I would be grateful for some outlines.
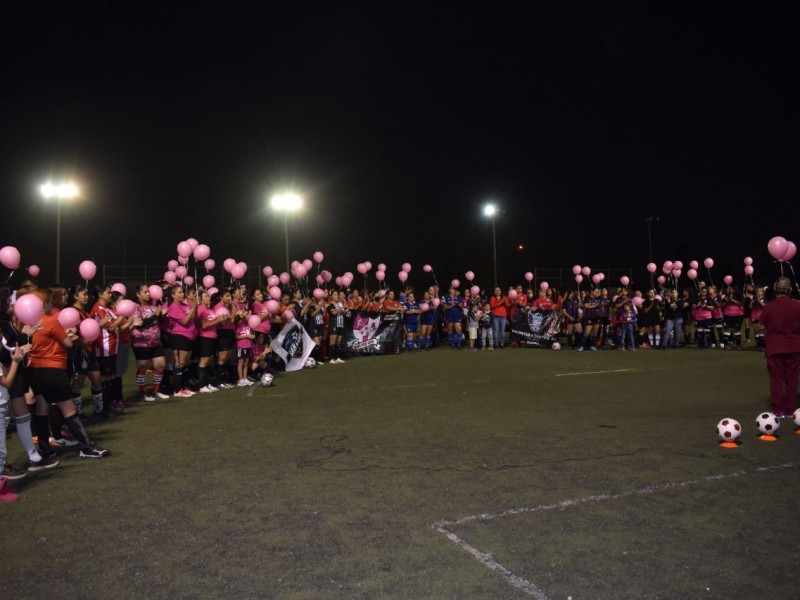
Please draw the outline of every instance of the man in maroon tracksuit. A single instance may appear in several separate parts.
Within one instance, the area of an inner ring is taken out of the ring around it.
[[[767,367],[770,377],[770,394],[775,416],[790,416],[797,407],[796,397],[800,370],[800,303],[790,297],[792,286],[791,281],[785,277],[780,277],[774,284],[776,299],[766,304],[761,315],[760,322],[766,329],[766,353]]]

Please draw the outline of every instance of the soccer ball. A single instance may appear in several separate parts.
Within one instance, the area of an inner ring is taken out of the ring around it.
[[[269,387],[273,385],[274,377],[271,373],[266,373],[262,375],[261,380],[261,385],[265,387]]]
[[[717,433],[721,441],[735,441],[741,434],[741,427],[739,422],[733,419],[725,418],[720,421],[717,425]]]
[[[317,365],[317,361],[312,357],[308,357],[305,363],[304,367],[310,369],[314,369]]]
[[[792,417],[796,425],[800,426],[800,408],[799,408],[794,411]]]
[[[772,434],[778,430],[780,426],[780,423],[774,414],[770,412],[766,412],[759,415],[756,419],[756,424],[759,431],[763,434]]]
[[[559,342],[556,341],[555,343],[554,341],[551,347],[553,350],[557,351],[561,350],[561,346]]]

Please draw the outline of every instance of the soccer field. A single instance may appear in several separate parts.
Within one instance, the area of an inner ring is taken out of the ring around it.
[[[504,351],[467,353],[441,349],[422,353],[360,358],[278,377],[273,387],[251,387],[133,407],[124,415],[88,429],[114,456],[101,460],[82,460],[65,451],[58,468],[19,480],[20,501],[0,507],[3,547],[0,576],[6,597],[169,598],[662,598],[797,597],[794,572],[800,558],[799,532],[792,522],[797,504],[800,439],[791,420],[783,420],[777,443],[758,441],[754,420],[767,406],[768,381],[763,355],[750,351],[559,352],[508,348]],[[723,416],[738,419],[745,429],[739,449],[721,449],[717,444],[715,425]],[[23,455],[17,439],[8,439],[10,461],[19,463]]]

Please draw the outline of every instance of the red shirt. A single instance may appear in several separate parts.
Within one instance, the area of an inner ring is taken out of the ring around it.
[[[506,317],[508,313],[507,314],[507,309],[510,305],[508,298],[502,295],[499,299],[495,296],[491,296],[489,302],[491,310],[493,316],[502,317]]]
[[[787,296],[780,296],[765,305],[758,322],[766,328],[765,337],[766,349],[765,356],[769,357],[776,354],[795,353],[800,353],[800,303]]]
[[[67,363],[67,353],[60,343],[68,335],[55,316],[45,314],[42,318],[42,324],[39,330],[32,336],[32,346],[29,356],[29,366],[36,368],[53,368],[66,369]]]
[[[99,302],[94,305],[89,316],[100,322],[104,319],[108,319],[105,325],[101,325],[101,334],[92,344],[93,351],[97,357],[104,357],[115,356],[117,353],[118,336],[116,328],[110,329],[109,327],[117,318],[116,314],[108,307],[102,306]]]

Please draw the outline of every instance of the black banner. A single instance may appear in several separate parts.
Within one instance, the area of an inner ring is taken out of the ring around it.
[[[535,311],[528,307],[518,307],[510,323],[510,332],[511,340],[518,342],[520,346],[535,347],[550,347],[556,341],[560,331],[561,313],[553,311]]]
[[[402,346],[403,331],[401,315],[394,313],[387,314],[372,312],[350,311],[345,314],[343,343],[347,351],[360,354],[395,354]]]

